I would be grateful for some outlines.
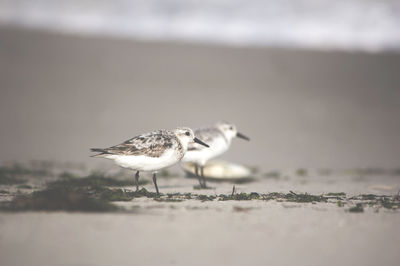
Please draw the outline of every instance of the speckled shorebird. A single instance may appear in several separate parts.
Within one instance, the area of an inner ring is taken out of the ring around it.
[[[246,140],[250,140],[248,137],[238,132],[235,125],[225,122],[218,122],[213,126],[201,128],[195,130],[195,136],[205,141],[210,145],[210,149],[205,149],[201,146],[194,143],[189,143],[188,150],[185,155],[182,159],[182,162],[189,162],[194,163],[195,167],[195,173],[199,180],[200,186],[202,188],[206,188],[206,183],[204,175],[204,166],[208,160],[215,157],[220,155],[228,150],[234,137],[238,137]],[[200,176],[199,173],[199,167],[200,169]]]
[[[118,145],[107,148],[94,148],[90,150],[93,152],[100,152],[92,157],[97,157],[111,159],[118,165],[124,168],[128,168],[136,171],[135,180],[137,191],[139,188],[139,171],[148,171],[153,173],[153,181],[157,194],[159,194],[156,178],[157,171],[163,168],[168,167],[180,161],[185,154],[190,144],[195,142],[205,147],[210,147],[205,143],[196,137],[190,128],[181,127],[171,131],[167,130],[159,130],[137,136],[130,139]]]

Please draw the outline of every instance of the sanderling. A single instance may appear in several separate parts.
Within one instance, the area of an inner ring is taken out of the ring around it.
[[[194,143],[189,143],[188,150],[185,155],[182,159],[182,162],[190,162],[195,164],[195,173],[199,180],[200,186],[202,188],[206,188],[206,184],[204,174],[204,166],[207,161],[212,158],[218,156],[228,150],[234,137],[238,137],[246,140],[250,140],[249,138],[242,134],[238,132],[235,125],[225,122],[219,122],[213,126],[204,128],[196,129],[195,132],[195,136],[205,141],[210,145],[210,149],[205,149],[201,146]],[[200,166],[200,175],[199,177],[198,169]]]
[[[92,157],[99,157],[113,160],[118,165],[124,168],[128,168],[137,171],[135,176],[136,188],[138,191],[139,187],[139,171],[148,171],[153,172],[153,181],[157,194],[159,194],[156,178],[157,171],[163,168],[168,167],[178,162],[182,159],[188,148],[188,145],[195,142],[209,148],[207,144],[196,138],[193,132],[190,128],[178,128],[172,131],[166,130],[159,130],[137,136],[130,139],[118,145],[103,149],[99,148],[94,148],[90,150],[93,152],[100,152]]]

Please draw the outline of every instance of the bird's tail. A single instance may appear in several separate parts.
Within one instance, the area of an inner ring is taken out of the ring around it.
[[[96,154],[89,157],[102,157],[102,155],[103,155],[108,152],[104,149],[98,148],[91,148],[91,150],[90,148],[91,152],[97,152],[100,154]]]

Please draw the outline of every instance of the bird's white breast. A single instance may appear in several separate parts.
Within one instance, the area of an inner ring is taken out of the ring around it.
[[[132,169],[138,171],[156,171],[166,167],[168,167],[176,163],[180,160],[179,154],[173,149],[168,149],[159,157],[151,157],[143,155],[136,156],[132,155],[108,155],[104,157],[115,161],[115,163],[122,167]]]
[[[211,147],[203,149],[187,151],[185,155],[182,160],[184,162],[193,162],[198,164],[203,165],[210,159],[218,156],[227,151],[230,145],[230,141],[229,143],[223,136],[219,136],[214,138],[211,142],[207,143]]]

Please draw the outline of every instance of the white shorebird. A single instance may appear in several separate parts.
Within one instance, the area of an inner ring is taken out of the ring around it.
[[[248,137],[238,132],[235,125],[225,122],[220,122],[210,127],[200,128],[195,130],[195,136],[203,140],[210,145],[210,149],[205,149],[201,146],[194,143],[190,143],[187,151],[185,155],[182,159],[182,162],[189,162],[195,164],[195,173],[199,180],[200,186],[201,188],[205,188],[206,186],[204,175],[204,166],[208,160],[215,157],[220,155],[229,149],[233,138],[238,137],[246,140],[250,140]],[[198,170],[199,166],[201,176],[199,176]]]
[[[159,194],[156,178],[157,171],[163,168],[168,167],[178,162],[182,159],[188,148],[188,145],[195,142],[205,147],[209,147],[207,144],[196,138],[193,132],[190,128],[178,128],[172,131],[166,130],[159,130],[137,136],[130,139],[118,145],[107,148],[94,148],[90,150],[93,152],[100,152],[92,157],[99,157],[113,160],[118,165],[124,168],[128,168],[137,171],[135,176],[136,188],[138,191],[139,171],[146,171],[153,172],[153,181],[157,194]]]

